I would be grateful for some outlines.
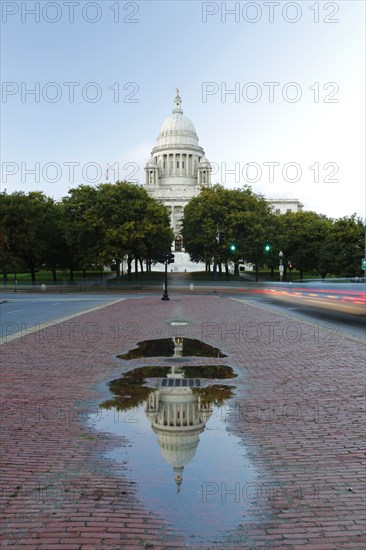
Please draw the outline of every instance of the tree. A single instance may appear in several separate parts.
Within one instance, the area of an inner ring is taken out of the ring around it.
[[[300,278],[304,278],[304,272],[309,271],[319,272],[325,277],[327,269],[322,259],[322,255],[321,251],[326,244],[332,224],[332,220],[323,215],[310,211],[301,211],[299,212],[288,212],[279,216],[278,222],[279,226],[278,235],[279,235],[285,263],[290,260],[300,272]]]
[[[350,277],[362,274],[361,264],[361,260],[364,256],[365,246],[365,226],[360,218],[354,215],[334,220],[326,240],[322,245],[320,251],[321,262],[324,270],[335,274],[340,277]]]
[[[71,189],[68,196],[62,198],[61,211],[61,223],[65,241],[64,267],[70,267],[70,279],[73,280],[73,273],[76,268],[80,268],[84,270],[97,264],[104,261],[103,232],[104,221],[96,214],[96,205],[98,198],[98,189],[89,185],[80,185],[79,187]]]
[[[150,197],[142,186],[126,182],[118,182],[114,184],[102,184],[98,186],[95,212],[97,219],[103,221],[102,238],[104,261],[108,258],[117,264],[117,278],[119,274],[118,269],[123,258],[127,257],[128,271],[128,276],[131,277],[131,263],[135,259],[135,272],[138,273],[138,261],[142,265],[143,260],[149,262],[155,259],[163,250],[170,249],[173,234],[170,227],[169,218],[166,208]]]
[[[96,187],[82,185],[70,191],[70,196],[63,199],[65,210],[65,229],[70,252],[73,262],[85,266],[94,264],[101,266],[114,263],[116,268],[117,279],[120,275],[120,265],[123,259],[127,258],[129,278],[131,274],[131,264],[134,259],[137,274],[139,261],[141,265],[143,260],[149,262],[157,258],[163,249],[169,249],[173,236],[169,223],[169,218],[166,208],[152,199],[142,187],[128,182],[118,182],[101,184]]]
[[[57,227],[55,217],[55,203],[51,198],[47,197],[41,192],[34,191],[27,194],[20,192],[15,192],[9,195],[4,192],[0,194],[0,206],[1,210],[0,229],[3,241],[6,245],[8,254],[16,261],[16,259],[24,262],[31,275],[32,283],[35,284],[37,268],[46,263],[52,247],[52,235],[57,235]]]
[[[258,267],[267,261],[263,249],[263,245],[266,239],[270,238],[270,222],[272,215],[269,207],[264,198],[253,193],[250,187],[246,186],[242,189],[226,189],[219,185],[203,188],[199,196],[193,198],[185,208],[183,224],[183,237],[186,249],[189,253],[192,261],[211,262],[215,249],[215,237],[217,229],[225,233],[225,244],[219,247],[217,253],[219,263],[233,262],[235,267],[237,273],[239,261],[246,261],[254,263]],[[230,244],[235,245],[235,250],[230,250]]]

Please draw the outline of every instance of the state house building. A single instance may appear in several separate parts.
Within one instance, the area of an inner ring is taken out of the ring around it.
[[[199,144],[199,140],[194,126],[190,119],[183,114],[181,97],[177,88],[176,96],[174,100],[172,114],[162,123],[156,145],[151,152],[151,157],[145,165],[145,188],[151,197],[163,203],[168,209],[174,234],[173,251],[178,252],[184,252],[181,230],[184,208],[193,196],[197,196],[203,186],[211,185],[211,170],[210,163],[205,156],[205,152]],[[289,210],[296,212],[302,209],[302,204],[296,199],[266,199],[277,213],[283,213]]]

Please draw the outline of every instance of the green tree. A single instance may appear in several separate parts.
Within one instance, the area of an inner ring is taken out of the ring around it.
[[[256,270],[267,261],[263,248],[264,242],[270,238],[270,224],[272,216],[270,209],[264,198],[253,193],[250,187],[246,186],[242,189],[226,189],[218,184],[214,186],[203,188],[200,194],[192,199],[185,208],[182,233],[186,249],[189,253],[192,261],[210,263],[215,253],[215,237],[217,229],[225,233],[225,243],[219,246],[217,252],[218,262],[226,265],[230,262],[234,263],[236,272],[238,272],[238,264],[242,261],[253,262],[256,266]],[[235,245],[235,250],[230,250],[230,244]]]
[[[321,264],[324,271],[330,272],[340,277],[349,277],[362,275],[361,260],[364,256],[365,252],[365,226],[361,219],[354,214],[353,215],[334,220],[326,240],[321,246],[320,251]]]
[[[321,251],[327,241],[332,224],[332,220],[323,215],[310,211],[302,211],[298,212],[289,212],[279,216],[278,223],[278,235],[281,248],[284,254],[284,265],[289,261],[300,271],[300,278],[304,278],[304,273],[309,271],[318,272],[325,277],[327,269],[322,259],[322,255]]]
[[[173,236],[169,223],[169,218],[166,208],[151,198],[141,186],[126,182],[100,184],[96,187],[82,185],[70,191],[69,197],[64,198],[66,239],[69,249],[69,255],[74,264],[86,266],[93,265],[101,266],[112,263],[116,265],[117,279],[120,275],[120,265],[123,259],[127,259],[129,278],[131,275],[131,264],[135,260],[135,270],[137,275],[139,262],[142,269],[142,263],[145,259],[149,265],[164,250],[169,249]]]
[[[148,264],[164,251],[170,249],[173,234],[170,227],[169,218],[166,208],[150,197],[142,186],[126,182],[118,182],[114,184],[101,184],[97,189],[97,198],[95,210],[97,219],[103,221],[102,237],[104,260],[109,259],[114,261],[117,266],[117,278],[119,274],[118,269],[123,258],[127,257],[128,271],[128,276],[131,277],[131,263],[135,260],[135,273],[138,273],[138,262],[142,269],[142,263],[145,259]]]
[[[27,194],[20,192],[15,192],[11,194],[0,193],[0,208],[1,212],[0,229],[3,240],[6,244],[8,254],[15,260],[23,261],[31,275],[32,283],[35,283],[37,270],[40,266],[45,264],[50,256],[53,244],[52,237],[57,234],[57,225],[55,217],[55,204],[52,198],[46,197],[42,192],[34,191]]]
[[[65,246],[63,262],[64,266],[70,268],[70,277],[73,281],[73,274],[75,269],[86,269],[102,263],[105,257],[105,253],[103,240],[104,222],[102,218],[98,216],[96,209],[97,200],[99,196],[97,188],[89,185],[80,185],[79,187],[71,189],[68,196],[62,198],[60,221],[65,241]]]

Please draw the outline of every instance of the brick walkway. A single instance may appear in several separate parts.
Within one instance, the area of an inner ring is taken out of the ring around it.
[[[366,547],[365,526],[365,484],[364,422],[365,352],[361,344],[311,325],[298,322],[228,298],[171,295],[171,302],[162,302],[159,297],[127,300],[75,318],[70,321],[7,343],[1,349],[3,474],[1,487],[2,519],[2,543],[4,547],[44,550],[111,549],[121,550],[185,548],[190,544],[163,519],[140,503],[133,483],[124,477],[123,464],[118,467],[102,457],[105,451],[129,442],[88,428],[85,418],[107,394],[105,383],[122,373],[121,362],[115,356],[134,347],[137,341],[175,336],[202,339],[229,354],[225,364],[234,366],[241,376],[235,380],[237,391],[228,413],[228,429],[243,439],[260,473],[256,521],[244,523],[224,541],[196,548],[265,549],[361,549]],[[179,327],[169,325],[174,320],[190,321],[188,325]]]

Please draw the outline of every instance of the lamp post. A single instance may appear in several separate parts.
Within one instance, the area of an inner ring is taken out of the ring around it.
[[[163,255],[160,260],[161,262],[165,264],[165,275],[164,280],[163,295],[161,299],[164,301],[169,301],[170,299],[168,293],[168,285],[167,268],[168,264],[173,263],[174,263],[175,259],[173,258],[175,258],[174,254],[170,253]]]
[[[284,269],[283,264],[283,253],[281,250],[279,253],[279,266],[280,282],[282,282],[283,273]]]
[[[168,256],[166,256],[165,265],[165,269],[164,286],[164,290],[162,298],[163,301],[169,301],[170,299],[168,293],[168,285],[167,270],[168,260]]]

